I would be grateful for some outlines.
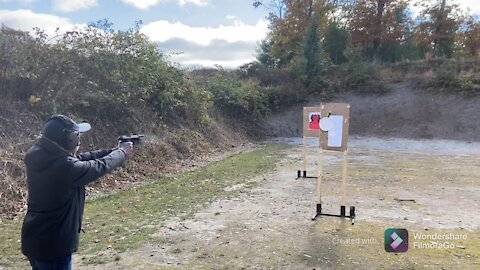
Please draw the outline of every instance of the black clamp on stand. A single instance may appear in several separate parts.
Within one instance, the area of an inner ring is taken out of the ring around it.
[[[350,206],[350,211],[349,215],[346,215],[346,208],[345,206],[341,206],[340,213],[340,215],[330,214],[322,213],[322,206],[321,204],[317,204],[316,207],[316,215],[311,219],[314,221],[319,217],[323,215],[324,216],[328,216],[346,218],[350,218],[352,226],[355,222],[355,206]]]
[[[297,173],[297,178],[295,179],[304,178],[312,178],[317,179],[317,177],[311,176],[307,176],[307,171],[303,170],[305,171],[298,170]],[[303,175],[302,173],[303,171]]]

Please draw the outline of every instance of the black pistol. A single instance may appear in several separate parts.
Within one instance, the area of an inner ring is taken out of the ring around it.
[[[144,135],[134,135],[126,136],[128,135],[123,135],[118,138],[118,139],[120,143],[128,142],[132,142],[134,145],[142,143],[144,139]]]

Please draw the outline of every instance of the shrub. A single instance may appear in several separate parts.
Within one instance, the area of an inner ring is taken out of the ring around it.
[[[434,68],[432,81],[429,85],[441,91],[445,91],[454,93],[458,93],[460,92],[465,94],[476,93],[480,92],[480,79],[477,72],[469,73],[462,72],[465,68],[463,63],[454,59],[443,59],[441,62],[442,64]]]
[[[379,75],[378,70],[378,66],[372,63],[365,60],[362,55],[358,50],[353,49],[348,52],[349,62],[343,67],[343,71],[341,71],[342,77],[340,80],[340,87],[345,88],[342,90],[350,90],[363,93],[383,93],[387,91],[386,85],[383,82]]]
[[[448,88],[453,87],[458,87],[460,83],[457,70],[456,65],[450,61],[445,61],[442,67],[434,69],[434,76],[433,80],[434,80],[433,84],[438,87],[444,87]]]
[[[269,68],[255,62],[242,66],[239,71],[240,79],[245,81],[247,80],[258,81],[258,84],[261,88],[261,90],[266,96],[268,107],[271,111],[278,110],[286,106],[297,104],[306,100],[309,93],[300,79],[286,69],[276,68]]]
[[[37,38],[33,38],[27,33],[2,28],[0,32],[0,60],[3,65],[0,71],[0,91],[6,98],[29,100],[36,110],[47,114],[74,111],[81,114],[85,118],[101,117],[111,115],[126,115],[140,108],[150,107],[166,121],[176,123],[184,121],[198,122],[205,118],[210,97],[208,93],[196,87],[185,76],[184,72],[173,67],[164,60],[163,55],[147,37],[139,32],[139,24],[127,31],[114,31],[108,21],[104,20],[89,25],[86,29],[70,32],[50,38],[41,30],[37,28]]]
[[[225,116],[242,121],[255,122],[266,115],[269,111],[267,100],[267,96],[264,92],[262,87],[256,82],[250,80],[248,81],[243,81],[239,80],[234,72],[230,72],[221,70],[214,76],[206,80],[204,84],[205,89],[212,94],[214,108]]]

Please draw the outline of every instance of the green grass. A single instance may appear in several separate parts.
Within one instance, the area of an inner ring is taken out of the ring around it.
[[[11,268],[15,268],[26,269],[29,264],[24,257],[21,252],[20,247],[20,239],[21,221],[17,221],[7,220],[0,224],[0,270],[2,267]]]
[[[251,181],[255,176],[262,175],[275,169],[276,164],[282,156],[282,150],[289,146],[281,145],[266,145],[254,151],[241,153],[193,171],[183,173],[176,176],[157,180],[153,180],[134,189],[87,201],[84,216],[83,227],[86,233],[81,235],[79,254],[84,264],[101,264],[118,259],[118,254],[135,248],[144,243],[160,243],[165,240],[155,235],[164,221],[171,217],[177,216],[183,219],[191,218],[198,210],[210,203],[219,199],[231,197],[260,183]],[[23,268],[26,264],[25,258],[21,255],[19,239],[21,221],[10,221],[0,225],[0,266]],[[242,185],[240,189],[227,189],[237,185]]]

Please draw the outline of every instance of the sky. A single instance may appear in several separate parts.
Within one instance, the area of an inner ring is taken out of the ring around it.
[[[57,27],[64,31],[103,19],[108,19],[113,25],[114,29],[126,30],[134,26],[136,21],[142,21],[141,32],[145,34],[167,55],[171,55],[168,60],[181,66],[191,66],[196,67],[220,65],[226,67],[236,67],[254,60],[259,41],[265,37],[268,30],[268,23],[266,19],[267,11],[262,8],[254,8],[251,0],[0,0],[0,24],[19,30],[30,31],[35,27],[43,29],[48,33],[54,33]],[[480,14],[480,0],[460,0],[462,8],[471,8],[471,13]]]
[[[126,30],[134,26],[136,21],[142,20],[141,32],[145,34],[167,55],[171,55],[168,60],[180,66],[191,66],[196,67],[220,65],[226,67],[236,67],[254,60],[258,43],[261,39],[265,37],[268,30],[268,23],[266,19],[267,11],[261,8],[253,8],[251,0],[0,0],[0,24],[19,30],[30,31],[35,27],[43,29],[48,33],[54,33],[57,27],[66,32],[76,26],[81,27],[93,22],[106,18],[112,23],[114,29]]]

